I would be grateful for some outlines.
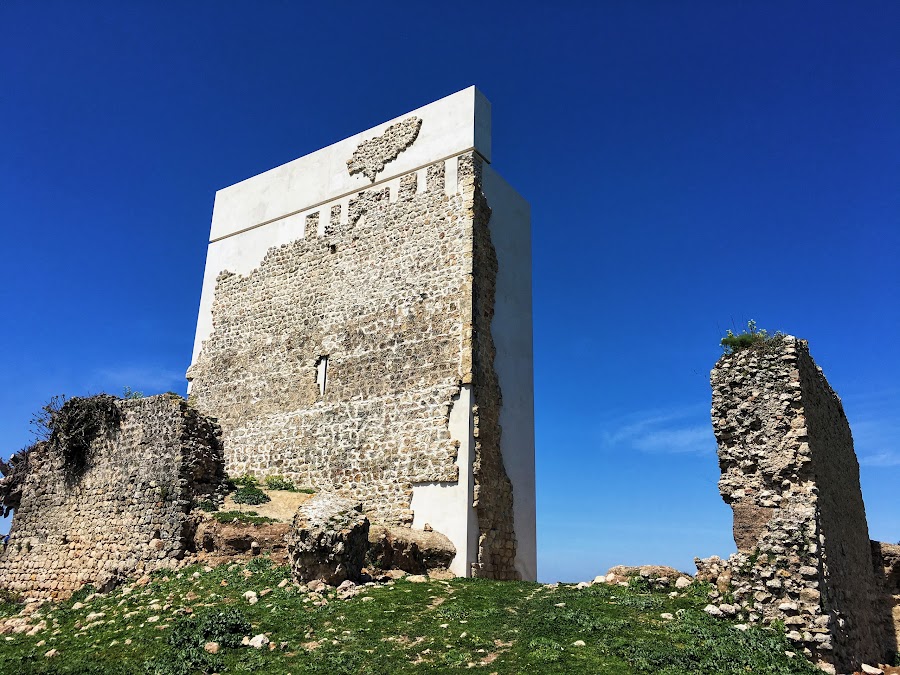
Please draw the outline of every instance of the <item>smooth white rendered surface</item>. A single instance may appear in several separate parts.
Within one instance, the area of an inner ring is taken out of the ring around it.
[[[411,508],[414,512],[413,529],[423,530],[426,523],[449,538],[456,548],[457,553],[449,568],[457,576],[468,577],[471,573],[471,563],[476,561],[479,531],[476,511],[472,505],[474,498],[474,483],[472,465],[474,457],[474,427],[471,385],[462,385],[459,396],[454,402],[449,415],[449,430],[451,438],[460,443],[457,459],[459,478],[458,482],[424,483],[414,485]]]
[[[385,166],[375,179],[376,184],[448,157],[473,149],[490,162],[490,102],[473,86],[293,161],[218,191],[215,200],[210,237],[212,241],[246,230],[370,187],[374,184],[362,174],[350,175],[346,163],[360,143],[380,135],[391,125],[412,116],[422,118],[422,126],[414,143]]]
[[[491,331],[496,350],[494,365],[499,380],[502,397],[500,416],[502,454],[506,472],[513,486],[513,501],[517,551],[515,565],[523,580],[537,580],[536,533],[533,356],[530,205],[490,167],[485,165],[483,173],[483,188],[492,212],[490,223],[491,238],[498,260],[494,314]]]

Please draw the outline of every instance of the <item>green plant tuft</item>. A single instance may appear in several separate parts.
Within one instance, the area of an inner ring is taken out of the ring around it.
[[[257,505],[271,501],[269,497],[259,488],[255,486],[245,486],[239,488],[233,493],[232,498],[235,503],[242,504]]]
[[[256,511],[249,511],[245,512],[239,511],[218,511],[213,514],[213,518],[219,522],[224,523],[231,523],[236,522],[257,525],[276,522],[274,519],[258,515]]]
[[[112,434],[119,426],[121,414],[116,404],[116,397],[106,394],[87,397],[74,397],[67,400],[63,397],[54,397],[32,421],[39,430],[39,438],[42,429],[48,444],[62,454],[67,481],[76,481],[86,470],[90,446],[94,440],[104,435]]]
[[[265,477],[264,482],[267,488],[272,490],[291,491],[295,491],[297,489],[292,481],[279,475]]]
[[[258,479],[254,476],[250,474],[244,474],[244,475],[231,479],[231,481],[235,486],[242,487],[258,487],[259,483]]]
[[[783,332],[778,331],[771,335],[764,329],[758,329],[755,321],[751,319],[747,324],[747,329],[736,335],[729,329],[726,334],[720,341],[720,344],[727,355],[743,349],[769,345],[779,342],[784,336]]]
[[[219,511],[219,505],[215,501],[209,500],[200,500],[195,507],[207,512],[215,512]]]
[[[174,625],[167,641],[170,648],[160,658],[146,661],[144,665],[144,672],[150,675],[187,675],[198,671],[207,673],[223,669],[224,663],[223,656],[206,652],[203,647],[208,642],[217,642],[222,649],[239,647],[243,636],[251,630],[251,624],[241,610],[234,608],[212,610],[198,616],[190,616],[179,618]]]

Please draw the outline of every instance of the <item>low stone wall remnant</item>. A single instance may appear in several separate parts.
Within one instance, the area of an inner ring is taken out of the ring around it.
[[[165,394],[141,399],[114,400],[118,421],[92,439],[83,456],[83,465],[74,473],[64,445],[41,441],[25,454],[27,466],[0,482],[16,481],[14,512],[9,542],[0,552],[0,587],[28,596],[63,599],[82,586],[109,587],[124,578],[176,565],[193,546],[195,522],[190,512],[196,501],[210,498],[221,488],[224,478],[219,427],[187,404],[180,396]]]

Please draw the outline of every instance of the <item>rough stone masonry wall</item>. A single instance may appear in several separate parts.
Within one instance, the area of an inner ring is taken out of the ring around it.
[[[872,541],[872,553],[876,578],[882,583],[883,597],[887,605],[887,609],[883,616],[883,629],[889,638],[888,647],[896,653],[900,644],[900,545]]]
[[[712,372],[713,403],[712,418],[719,449],[720,493],[734,511],[734,537],[739,551],[726,562],[713,560],[698,563],[701,577],[717,578],[724,599],[723,608],[753,621],[783,620],[789,636],[808,655],[847,673],[864,661],[877,662],[888,650],[882,629],[884,605],[875,577],[859,480],[859,471],[849,427],[839,399],[809,355],[807,342],[787,336],[722,357]]]
[[[245,277],[224,272],[218,277],[212,309],[213,329],[189,373],[195,405],[221,422],[229,474],[285,475],[298,484],[342,492],[359,500],[374,519],[390,525],[409,525],[413,518],[410,504],[414,484],[458,481],[457,449],[448,429],[450,408],[463,383],[472,383],[473,278],[482,279],[482,270],[473,271],[473,203],[485,201],[474,175],[474,158],[471,152],[458,158],[459,191],[445,195],[444,161],[427,166],[426,184],[420,191],[416,172],[401,177],[396,202],[385,186],[365,190],[350,201],[345,225],[332,210],[327,236],[317,237],[308,225],[306,237],[268,251],[258,268]],[[490,359],[482,367],[494,380],[485,408],[495,419],[500,397]],[[317,383],[317,365],[327,356],[325,393]],[[486,560],[509,536],[485,542]],[[506,575],[503,565],[491,558],[490,575]],[[499,458],[499,432],[490,436],[491,452]],[[475,479],[486,480],[487,464]],[[486,281],[492,304],[493,282]],[[489,471],[503,471],[494,461]],[[489,326],[479,326],[489,336]]]
[[[192,543],[194,522],[189,515],[193,502],[216,491],[224,474],[218,427],[197,413],[180,397],[166,394],[142,399],[116,401],[122,415],[118,428],[90,443],[86,468],[80,478],[67,480],[61,453],[48,443],[40,443],[29,453],[28,468],[20,502],[14,513],[9,544],[0,553],[0,586],[30,596],[64,598],[85,584],[102,587],[126,576],[170,566],[183,556]]]
[[[461,185],[473,184],[476,188],[472,205],[474,269],[478,271],[473,281],[473,370],[475,410],[474,425],[475,446],[474,473],[474,499],[479,523],[478,562],[473,565],[472,576],[502,579],[518,579],[519,575],[515,568],[516,544],[513,516],[513,500],[512,485],[506,473],[500,447],[501,428],[499,422],[502,399],[498,378],[493,364],[496,352],[490,329],[494,314],[498,262],[489,227],[491,209],[481,189],[482,161],[478,156],[470,155],[460,161],[458,174]]]

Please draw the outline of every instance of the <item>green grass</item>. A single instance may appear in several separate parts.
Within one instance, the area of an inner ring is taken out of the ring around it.
[[[256,511],[249,511],[245,512],[239,511],[219,511],[212,514],[213,518],[222,523],[232,523],[236,521],[239,523],[247,523],[255,525],[277,522],[274,519],[263,516],[259,516]]]
[[[72,602],[47,606],[41,611],[49,629],[29,638],[23,634],[0,636],[0,674],[47,673],[63,674],[192,673],[250,673],[356,675],[460,672],[510,674],[526,673],[616,675],[627,673],[680,674],[819,673],[809,662],[783,654],[791,648],[781,633],[755,628],[742,633],[729,622],[705,616],[706,587],[692,587],[673,600],[665,592],[600,585],[578,590],[571,586],[549,587],[533,583],[459,579],[415,584],[402,579],[391,585],[366,588],[363,593],[346,601],[326,592],[327,605],[315,606],[318,597],[299,592],[292,584],[277,588],[289,571],[262,558],[213,569],[190,567],[168,577],[156,573],[148,585],[95,597],[76,611]],[[265,633],[278,648],[258,651],[238,644],[241,636]],[[217,655],[206,654],[201,645],[215,636],[222,646]],[[260,600],[252,606],[241,598],[246,590],[257,591]],[[43,656],[48,649],[57,649],[60,655],[49,660]],[[676,616],[670,621],[659,616],[666,611]],[[89,613],[104,613],[89,622]]]

